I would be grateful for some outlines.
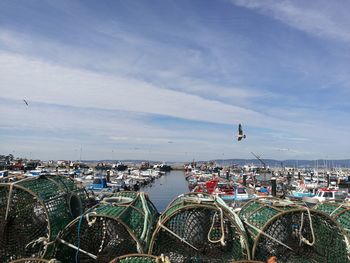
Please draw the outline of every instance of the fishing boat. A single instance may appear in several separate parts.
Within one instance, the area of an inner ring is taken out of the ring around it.
[[[31,170],[27,171],[24,175],[27,177],[35,177],[40,175],[48,173],[45,170],[37,169],[34,170]]]
[[[152,167],[155,169],[160,170],[158,171],[168,172],[172,170],[172,167],[169,165],[167,165],[164,163],[160,164],[156,164]]]
[[[218,193],[217,195],[223,199],[225,201],[243,201],[251,199],[254,196],[249,195],[246,188],[244,187],[238,186],[240,187],[234,187],[234,188],[233,192],[229,193]]]
[[[293,190],[289,196],[290,198],[297,199],[301,199],[305,197],[314,197],[315,195],[316,194],[308,189],[304,188],[298,188],[300,189]]]
[[[206,182],[199,182],[195,188],[194,187],[193,192],[202,192],[211,194],[216,195],[222,198],[223,200],[228,201],[240,200],[241,201],[250,199],[254,196],[249,195],[247,191],[246,187],[240,185],[232,184],[231,182],[221,181],[218,179],[213,179]]]
[[[313,198],[317,200],[318,200],[318,202],[330,201],[339,200],[345,200],[347,196],[347,193],[339,191],[337,188],[320,188],[317,192],[315,196]]]
[[[0,171],[0,178],[4,178],[8,176],[8,170],[4,170]]]
[[[96,178],[95,176],[91,184],[87,186],[87,190],[92,191],[98,198],[96,199],[101,199],[105,196],[108,196],[118,191],[121,188],[117,185],[107,183],[107,179],[105,177],[101,176],[97,176]]]

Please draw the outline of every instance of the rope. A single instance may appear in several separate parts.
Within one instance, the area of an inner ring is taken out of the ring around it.
[[[241,220],[237,214],[223,201],[220,197],[216,196],[215,199],[219,205],[220,204],[223,207],[230,212],[231,216],[232,214],[234,218],[237,225],[241,230],[244,234],[245,230],[245,229]]]
[[[185,197],[187,198],[183,201],[188,202],[192,202],[197,204],[206,203],[213,203],[214,201],[214,199],[209,199],[204,197],[200,197],[196,196],[197,197]]]
[[[183,238],[178,235],[168,228],[161,223],[159,219],[158,224],[159,226],[170,233],[171,234],[175,236],[177,238],[182,242],[188,245],[194,249],[198,251],[200,250],[188,242]]]
[[[75,263],[79,263],[79,259],[80,243],[80,232],[82,221],[84,217],[84,215],[83,213],[80,217],[78,225],[77,234],[77,249],[75,257]]]
[[[211,233],[214,227],[215,219],[217,215],[217,213],[216,212],[213,216],[212,223],[210,229],[208,233],[208,241],[212,243],[218,243],[220,242],[222,246],[224,246],[226,245],[225,240],[224,220],[224,218],[222,208],[218,207],[220,211],[220,221],[221,231],[221,235],[220,239],[216,240],[212,240],[210,236]]]
[[[306,245],[313,246],[315,243],[315,238],[313,226],[312,221],[310,210],[307,208],[305,208],[308,214],[310,225],[311,232],[312,236],[313,242],[308,241],[307,239],[302,236],[302,230],[304,222],[304,214],[302,211],[301,216],[301,225],[299,231],[300,242],[299,244],[300,246],[303,241]]]
[[[150,212],[147,205],[145,198],[145,194],[144,193],[140,193],[140,196],[143,208],[145,214],[143,230],[141,235],[141,239],[144,240],[146,235],[146,233],[148,229],[148,223]]]
[[[56,241],[53,241],[49,242],[49,238],[47,237],[40,237],[38,239],[34,240],[33,240],[26,245],[25,248],[27,249],[29,245],[33,245],[30,247],[34,248],[37,245],[41,243],[43,243],[44,246],[44,250],[46,250],[47,246],[55,242]]]
[[[331,216],[345,204],[341,204],[329,215]]]
[[[88,212],[92,209],[88,209],[87,211],[80,216],[78,225],[77,234],[77,249],[75,257],[75,263],[78,263],[79,261],[80,242],[80,232],[81,226],[84,216],[85,216],[87,221],[90,227],[93,223],[97,222],[96,221],[96,216],[93,221],[92,219],[90,222],[89,215],[92,214],[96,214],[96,212],[92,212],[90,213]]]
[[[164,254],[161,254],[160,258],[158,258],[157,261],[157,263],[159,262],[159,259],[160,259],[160,262],[167,263],[171,263],[168,257],[164,256]]]
[[[97,218],[96,216],[92,219],[90,221],[90,215],[98,215],[97,214],[95,211],[93,212],[88,213],[85,215],[86,219],[86,220],[90,228],[95,222],[96,222]],[[82,217],[84,215],[83,213]]]
[[[103,234],[102,236],[101,245],[100,245],[98,253],[100,253],[102,251],[106,236],[107,230],[106,224],[106,220],[101,218],[99,219],[102,220],[103,220],[103,228],[102,226],[103,230]]]

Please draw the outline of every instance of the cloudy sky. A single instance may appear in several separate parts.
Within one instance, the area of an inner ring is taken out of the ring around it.
[[[79,159],[81,154],[83,159],[144,159],[168,161],[206,160],[220,158],[251,158],[252,151],[266,158],[284,159],[349,158],[350,140],[350,19],[348,12],[350,5],[348,1],[294,1],[224,0],[220,1],[202,0],[134,0],[128,1],[100,0],[68,1],[2,0],[0,6],[0,153],[42,159]],[[237,143],[235,136],[238,123],[242,124],[248,137]]]

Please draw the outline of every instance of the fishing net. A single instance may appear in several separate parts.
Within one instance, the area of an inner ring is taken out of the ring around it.
[[[117,258],[111,261],[110,263],[170,263],[169,259],[163,256],[156,257],[156,256],[145,254],[131,254],[129,255],[125,255]]]
[[[323,212],[327,214],[337,221],[343,229],[347,234],[348,238],[350,237],[350,204],[342,202],[325,202],[320,204],[319,204],[314,207],[315,210]]]
[[[0,262],[6,262],[25,257],[42,257],[49,252],[48,246],[54,239],[60,230],[64,228],[71,220],[83,212],[87,198],[85,190],[77,187],[72,179],[67,177],[51,175],[42,175],[42,176],[27,178],[12,183],[0,184]]]
[[[249,236],[252,249],[252,258],[264,261],[271,256],[276,256],[279,262],[299,263],[306,262],[328,262],[341,263],[349,262],[348,253],[348,245],[347,240],[338,224],[331,218],[323,213],[290,203],[274,199],[255,199],[248,202],[241,210],[239,215],[246,227]]]
[[[221,199],[205,194],[191,193],[180,196],[172,202],[161,216],[152,237],[149,254],[159,255],[163,254],[169,258],[171,262],[181,263],[184,262],[229,262],[233,260],[250,259],[246,233],[237,215],[232,212]]]
[[[60,262],[53,259],[54,260],[48,260],[37,258],[26,258],[22,259],[16,260],[9,262],[12,263],[60,263]]]
[[[121,192],[101,201],[102,202],[89,210],[83,215],[70,222],[58,236],[55,246],[55,258],[63,262],[74,262],[80,260],[81,263],[86,262],[108,262],[119,256],[134,253],[142,253],[147,252],[150,239],[158,217],[158,212],[145,193],[135,192]]]

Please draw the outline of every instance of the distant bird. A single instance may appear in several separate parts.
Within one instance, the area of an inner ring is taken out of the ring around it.
[[[28,106],[29,106],[27,101],[24,99],[23,98],[24,103]]]
[[[238,129],[238,133],[237,137],[238,141],[240,141],[244,138],[246,138],[246,135],[244,134],[243,133],[242,125],[240,124],[239,123]]]
[[[173,141],[168,141],[169,144],[173,143]]]

